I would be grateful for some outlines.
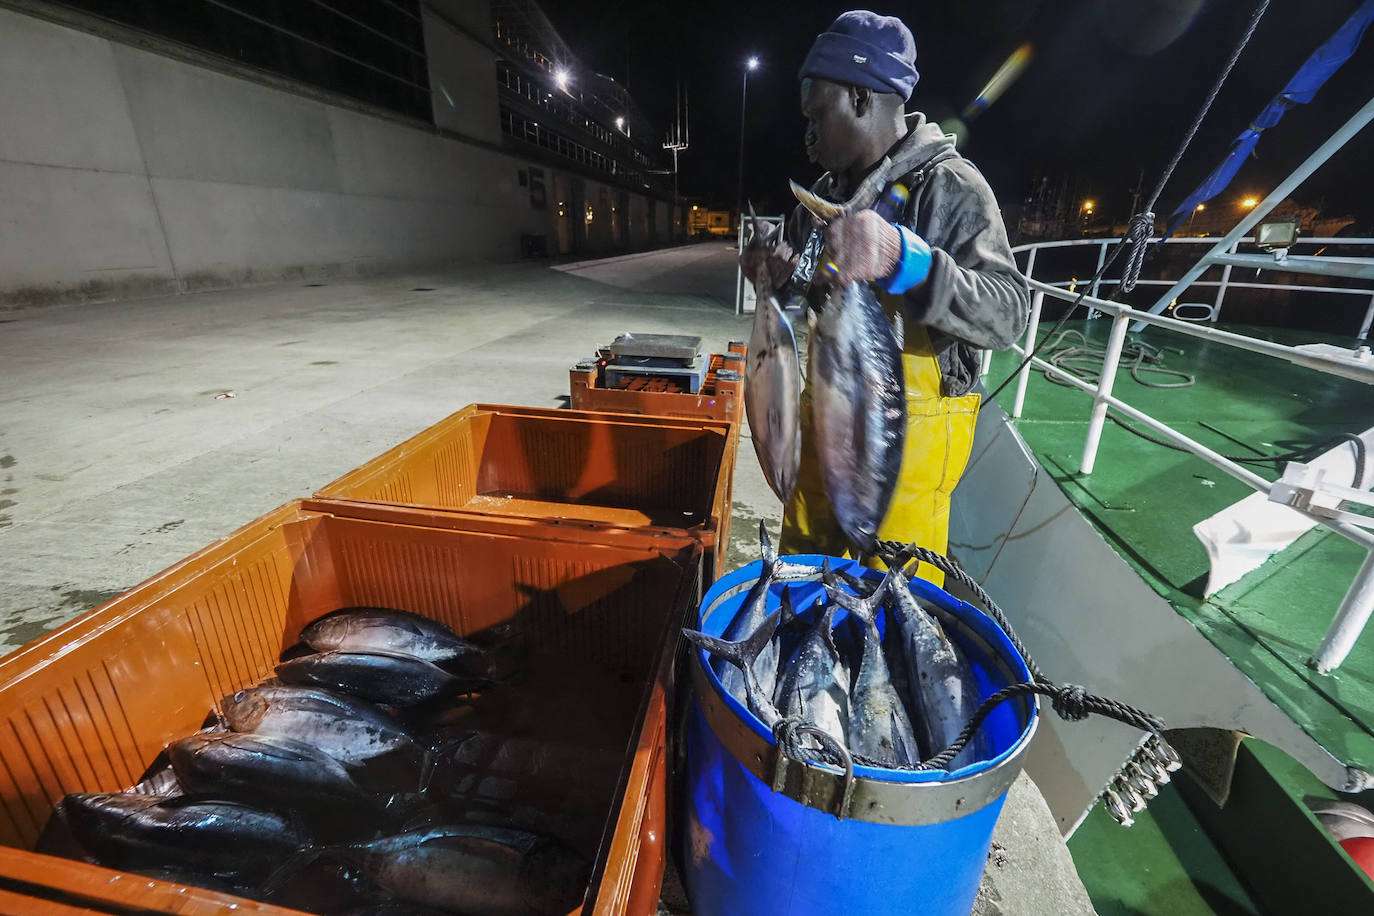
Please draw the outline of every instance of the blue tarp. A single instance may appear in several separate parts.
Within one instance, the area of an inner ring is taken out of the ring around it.
[[[1233,142],[1225,158],[1198,188],[1192,192],[1172,214],[1165,238],[1171,235],[1198,204],[1208,201],[1224,190],[1257,143],[1262,131],[1277,124],[1287,110],[1310,101],[1322,85],[1351,57],[1358,46],[1366,29],[1374,19],[1374,0],[1366,0],[1337,32],[1311,55],[1283,89],[1263,108],[1258,117]]]

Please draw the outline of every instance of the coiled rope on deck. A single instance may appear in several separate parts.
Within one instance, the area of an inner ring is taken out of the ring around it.
[[[1099,382],[1105,363],[1107,350],[1106,346],[1089,341],[1085,334],[1075,329],[1064,329],[1053,341],[1047,340],[1043,345],[1043,360],[1053,366],[1094,385]],[[1164,349],[1136,340],[1124,344],[1120,356],[1120,366],[1129,370],[1133,379],[1143,386],[1155,388],[1180,388],[1195,385],[1195,377],[1188,373],[1164,367]],[[1039,370],[1044,372],[1047,381],[1063,386],[1072,386],[1068,380],[1051,370]],[[1173,377],[1176,381],[1148,380],[1147,375]]]

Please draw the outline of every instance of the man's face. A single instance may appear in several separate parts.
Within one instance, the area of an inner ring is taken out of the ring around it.
[[[853,164],[859,153],[858,142],[861,131],[848,87],[826,80],[805,77],[801,82],[801,111],[807,122],[805,141],[808,158],[830,172],[844,171]]]

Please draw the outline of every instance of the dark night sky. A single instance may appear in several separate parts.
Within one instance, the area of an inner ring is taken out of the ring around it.
[[[1034,57],[1018,81],[969,127],[962,149],[986,174],[1004,205],[1018,203],[1036,169],[1077,176],[1083,194],[1101,202],[1099,212],[1124,220],[1140,169],[1150,192],[1256,7],[1252,1],[1212,0],[929,0],[893,4],[876,11],[902,17],[915,33],[920,80],[909,106],[939,120],[960,113],[1014,48],[1029,40]],[[752,53],[762,58],[762,68],[750,75],[745,190],[768,213],[787,206],[786,178],[807,182],[817,174],[802,152],[803,121],[797,109],[797,71],[811,41],[846,7],[767,0],[545,0],[545,11],[583,63],[626,83],[650,119],[665,130],[672,119],[674,80],[682,79],[690,86],[692,146],[681,158],[681,192],[731,200],[737,168],[742,63]],[[1360,5],[1360,0],[1274,0],[1155,211],[1164,216],[1217,163],[1229,144],[1313,51]],[[1374,34],[1368,35],[1352,59],[1320,90],[1314,103],[1291,111],[1261,139],[1256,157],[1243,166],[1227,196],[1265,192],[1366,101],[1374,81]],[[1374,230],[1374,184],[1367,164],[1374,160],[1374,127],[1367,128],[1295,194],[1301,202],[1316,204],[1325,196],[1325,213],[1356,212],[1359,227]]]

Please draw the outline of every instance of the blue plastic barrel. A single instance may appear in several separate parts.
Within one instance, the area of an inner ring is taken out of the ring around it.
[[[985,722],[989,759],[952,771],[913,772],[855,766],[852,777],[833,767],[780,760],[770,732],[733,697],[724,691],[703,650],[690,653],[694,695],[688,721],[686,822],[683,843],[685,881],[697,916],[738,916],[748,914],[869,916],[873,914],[968,914],[974,902],[998,816],[1036,727],[1038,706],[1034,698],[1005,701]],[[1028,668],[1003,631],[981,611],[922,580],[913,579],[912,591],[934,610],[949,637],[957,642],[974,668],[984,698],[1007,684],[1029,680]],[[718,580],[704,598],[695,626],[710,635],[721,636],[761,572],[757,561]],[[770,610],[777,607],[786,584],[799,611],[814,602],[824,586],[817,582],[786,582],[770,588]],[[876,580],[882,575],[849,561],[828,558],[833,568]],[[797,556],[790,560],[820,568],[823,556]]]

